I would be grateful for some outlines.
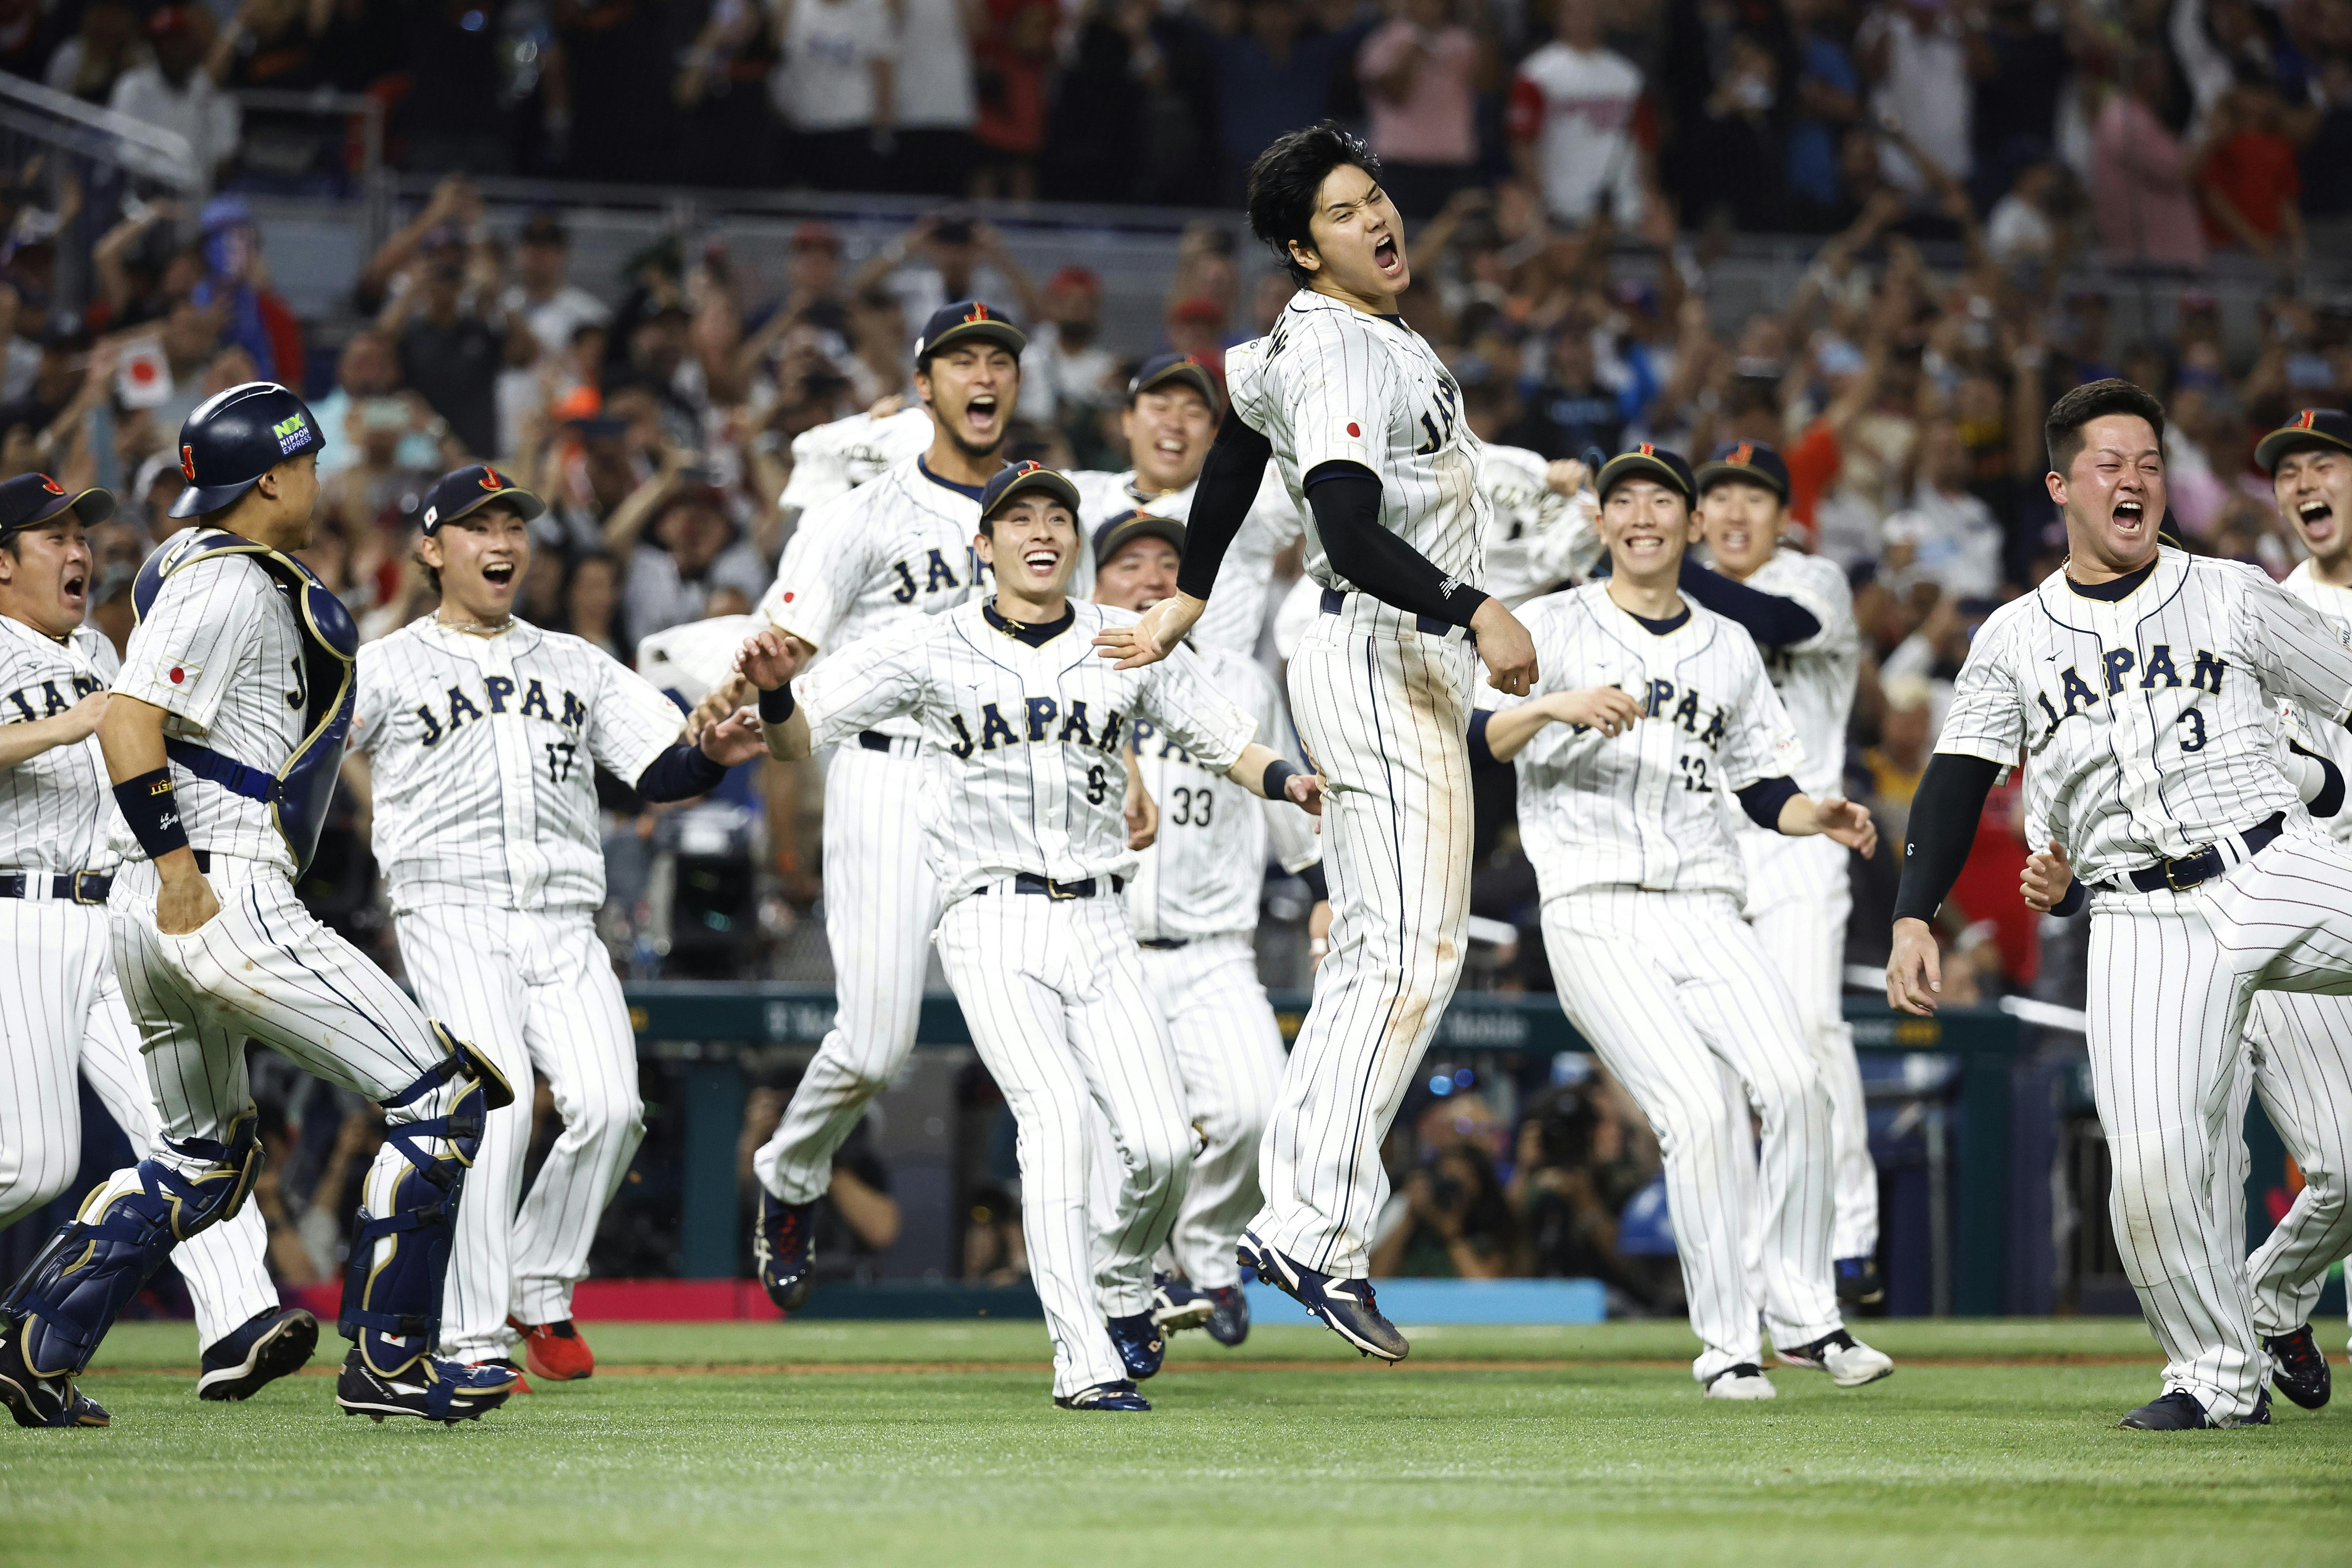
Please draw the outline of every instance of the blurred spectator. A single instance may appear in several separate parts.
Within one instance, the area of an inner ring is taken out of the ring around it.
[[[520,230],[514,250],[514,280],[507,287],[501,303],[504,311],[526,324],[546,354],[562,354],[572,346],[581,327],[605,324],[611,318],[611,310],[594,296],[569,280],[570,240],[562,220],[551,210],[532,213]]]
[[[1333,76],[1343,59],[1331,35],[1310,32],[1299,0],[1244,0],[1244,24],[1218,45],[1216,78],[1220,133],[1224,170],[1224,199],[1238,203],[1245,193],[1248,168],[1260,151],[1284,133],[1316,123],[1327,115]]]
[[[1659,1310],[1668,1305],[1652,1281],[1617,1253],[1617,1220],[1627,1201],[1656,1174],[1655,1162],[1645,1163],[1630,1148],[1623,1122],[1601,1103],[1606,1081],[1596,1075],[1578,1085],[1548,1089],[1530,1101],[1518,1132],[1513,1172],[1506,1189],[1526,1244],[1525,1271],[1536,1277],[1600,1278],[1647,1310]]]
[[[980,21],[973,38],[972,55],[977,86],[977,110],[974,124],[974,164],[970,185],[971,195],[1020,201],[1036,197],[1036,161],[1045,141],[1051,70],[1059,20],[1055,0],[978,0]]]
[[[1592,343],[1588,334],[1570,329],[1555,334],[1547,357],[1545,379],[1525,395],[1523,417],[1503,437],[1506,444],[1528,447],[1550,458],[1582,458],[1588,449],[1597,448],[1604,455],[1615,454],[1625,423],[1618,397],[1598,383]]]
[[[835,190],[877,189],[895,122],[894,73],[899,47],[887,0],[792,0],[781,6],[782,58],[772,80],[772,100],[793,132],[783,168],[783,183]]]
[[[2207,121],[2205,142],[2195,176],[2207,240],[2216,247],[2249,250],[2259,258],[2298,268],[2302,266],[2304,237],[2298,202],[2303,189],[2294,144],[2284,132],[2284,106],[2274,85],[2266,78],[2248,75],[2218,98]]]
[[[1990,506],[1968,488],[1972,475],[1969,453],[1954,422],[1940,418],[1926,426],[1918,445],[1918,476],[1903,510],[1888,517],[1882,528],[1889,583],[1899,594],[1917,583],[1930,583],[1954,601],[1994,597],[2001,581],[2003,533]]]
[[[1477,155],[1476,96],[1490,87],[1495,73],[1489,26],[1482,33],[1456,19],[1454,0],[1405,0],[1402,13],[1367,37],[1355,62],[1370,113],[1369,143],[1383,162],[1382,183],[1407,219],[1430,218],[1475,177]],[[1483,21],[1483,0],[1468,0],[1470,14]]]
[[[2301,205],[2310,254],[2321,257],[2347,254],[2347,241],[2352,241],[2352,56],[2331,55],[2320,62],[2314,95],[2319,108],[2309,135],[2299,152],[2299,168],[2304,195]]]
[[[1521,61],[1510,92],[1509,129],[1518,175],[1540,193],[1546,208],[1556,222],[1580,226],[1601,216],[1625,228],[1638,226],[1646,216],[1645,174],[1634,127],[1643,86],[1642,74],[1630,61],[1602,45],[1599,0],[1555,0],[1555,39]]]
[[[152,55],[145,43],[138,12],[125,0],[93,0],[82,13],[79,30],[57,47],[43,74],[46,85],[95,105],[110,105],[116,82],[130,70],[151,62]]]
[[[1840,145],[1861,114],[1861,78],[1850,52],[1828,22],[1834,0],[1788,0],[1787,10],[1795,60],[1795,91],[1787,131],[1787,178],[1793,222],[1807,229],[1833,228],[1842,196],[1839,174]]]
[[[2005,267],[2050,262],[2058,258],[2061,247],[2061,216],[2056,209],[2063,175],[2059,165],[2052,162],[2034,162],[2017,171],[2010,187],[1992,209],[1985,227],[1984,243],[1990,258]]]
[[[198,178],[209,180],[223,173],[236,154],[242,121],[236,103],[203,67],[213,27],[209,12],[196,5],[167,5],[150,14],[144,30],[152,52],[152,60],[123,71],[115,82],[108,105],[115,111],[187,140]]]
[[[261,254],[260,234],[248,204],[241,197],[225,195],[205,204],[202,216],[205,276],[189,296],[198,304],[219,306],[224,341],[247,351],[263,378],[299,387],[306,374],[302,329],[284,298],[269,286],[268,270]]]
[[[2127,89],[2111,92],[2098,114],[2093,136],[2093,169],[2090,184],[2099,239],[2112,258],[2201,269],[2206,254],[2189,154],[2157,110],[2170,84],[2163,55],[2146,50],[2128,67]]]
[[[768,184],[779,166],[778,124],[767,97],[783,56],[771,9],[760,0],[711,0],[699,30],[684,54],[672,89],[680,119],[682,165],[697,172],[695,184],[752,187]]]
[[[898,54],[895,79],[897,142],[885,176],[890,189],[951,198],[966,195],[973,156],[972,132],[977,116],[971,37],[985,24],[984,8],[977,0],[900,0],[896,9],[898,21]]]
[[[1374,1243],[1370,1271],[1375,1277],[1424,1277],[1496,1279],[1522,1270],[1517,1221],[1487,1152],[1466,1141],[1444,1148],[1405,1178],[1400,1190],[1404,1211]]]
[[[718,612],[709,608],[714,596],[730,590],[741,595],[741,609],[748,609],[765,591],[773,576],[772,566],[739,533],[726,510],[724,495],[709,483],[709,472],[674,451],[666,455],[662,469],[613,512],[604,530],[605,549],[626,563],[621,596],[625,646],[633,647],[654,633]]]
[[[1885,702],[1877,743],[1864,750],[1863,762],[1870,787],[1866,802],[1893,853],[1899,858],[1907,832],[1907,816],[1933,744],[1932,689],[1923,675],[1906,674],[1889,677],[1883,684]]]
[[[1055,425],[1117,402],[1108,384],[1118,369],[1115,356],[1100,341],[1101,282],[1092,271],[1070,266],[1055,273],[1046,285],[1045,319],[1029,329],[1027,349],[1023,353],[1020,417]]]
[[[1225,329],[1224,308],[1214,299],[1197,296],[1178,300],[1171,307],[1167,318],[1167,342],[1170,352],[1196,357],[1221,375]]]
[[[1945,174],[1965,184],[1972,171],[1971,90],[1968,45],[1961,18],[1944,0],[1891,0],[1870,10],[1856,33],[1856,48],[1864,76],[1872,84],[1871,112],[1880,125],[1896,129],[1936,158]],[[1917,197],[1929,193],[1930,176],[1891,142],[1880,151],[1885,176],[1897,187]]]
[[[631,652],[623,647],[618,638],[618,613],[620,603],[620,570],[614,557],[599,552],[580,556],[572,564],[563,587],[562,612],[557,626],[625,664],[635,663]]]
[[[377,327],[395,343],[402,382],[417,392],[447,426],[467,454],[486,459],[498,456],[497,372],[503,361],[503,317],[483,314],[477,302],[485,291],[478,278],[469,290],[467,265],[453,247],[433,250],[406,288],[386,307]]]
[[[1043,302],[1030,275],[1012,256],[998,230],[972,218],[968,209],[953,206],[928,216],[870,256],[852,279],[851,292],[861,295],[879,284],[898,299],[904,321],[921,322],[951,301],[984,300],[1000,309],[1015,307],[1023,321],[1036,321],[1043,313]],[[911,341],[902,336],[891,352],[900,358],[911,356]]]

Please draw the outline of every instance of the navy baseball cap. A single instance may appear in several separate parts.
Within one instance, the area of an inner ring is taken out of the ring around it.
[[[1042,492],[1065,505],[1076,518],[1083,504],[1076,485],[1061,473],[1031,459],[1007,467],[992,477],[983,489],[981,500],[981,514],[983,523],[993,517],[1011,500],[1023,493]]]
[[[545,503],[532,492],[518,487],[489,465],[468,465],[442,477],[424,494],[417,517],[424,532],[433,534],[442,526],[494,501],[512,508],[524,521],[533,521],[546,512]]]
[[[1615,486],[1629,479],[1643,479],[1657,481],[1681,494],[1688,502],[1696,500],[1697,491],[1693,473],[1686,460],[1679,454],[1649,443],[1643,443],[1609,459],[1601,468],[1595,481],[1599,499],[1604,503]]]
[[[1185,547],[1186,531],[1182,522],[1159,516],[1139,508],[1125,511],[1104,523],[1094,535],[1093,551],[1097,568],[1108,563],[1129,543],[1139,538],[1158,538],[1169,543],[1181,559]]]
[[[321,449],[326,445],[315,416],[299,395],[276,383],[257,381],[236,385],[200,404],[183,423],[180,438],[181,467],[189,483],[169,510],[170,517],[184,518],[210,513],[234,503],[267,471],[289,459]]]
[[[2352,416],[2342,410],[2327,408],[2304,408],[2281,427],[2263,437],[2254,451],[2256,464],[2266,473],[2274,472],[2279,462],[2292,452],[2315,447],[2330,447],[2352,452]]]
[[[1700,495],[1718,483],[1743,482],[1770,490],[1784,503],[1790,498],[1790,481],[1786,462],[1775,448],[1766,445],[1744,441],[1724,447],[1696,470],[1696,484]]]
[[[918,368],[925,367],[933,355],[954,343],[977,341],[997,343],[1018,358],[1026,347],[1027,337],[1003,312],[982,301],[968,300],[949,304],[929,317],[915,344],[914,359]]]
[[[115,497],[105,489],[92,488],[73,493],[46,473],[27,473],[0,483],[0,541],[49,521],[70,510],[86,524],[100,523],[112,516],[116,508]]]
[[[1127,389],[1127,401],[1130,406],[1141,394],[1172,383],[1181,383],[1196,389],[1214,412],[1221,400],[1215,379],[1206,365],[1194,354],[1162,353],[1145,360],[1130,380]]]

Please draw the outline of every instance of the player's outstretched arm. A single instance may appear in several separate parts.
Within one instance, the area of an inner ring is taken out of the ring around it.
[[[1323,781],[1319,774],[1302,773],[1271,749],[1254,741],[1244,747],[1238,758],[1228,770],[1225,776],[1267,800],[1286,800],[1313,815],[1322,814]]]
[[[1827,795],[1817,801],[1799,793],[1782,803],[1778,815],[1777,830],[1786,837],[1825,836],[1868,858],[1874,855],[1878,839],[1877,828],[1866,807],[1838,795]]]
[[[180,817],[163,740],[164,710],[135,698],[116,694],[99,721],[97,733],[126,824],[154,862],[161,883],[156,908],[157,930],[167,935],[184,935],[200,928],[218,912],[220,904],[199,869]]]
[[[1168,657],[1192,630],[1207,608],[1206,597],[1197,597],[1181,591],[1146,609],[1136,623],[1105,627],[1093,640],[1102,658],[1115,659],[1115,668],[1129,669],[1153,664]]]
[[[1095,639],[1103,658],[1114,659],[1118,669],[1137,668],[1164,659],[1180,645],[1202,616],[1227,550],[1249,515],[1272,456],[1271,442],[1228,406],[1196,484],[1186,530],[1186,545],[1178,575],[1176,594],[1146,610],[1138,624],[1107,629]]]
[[[790,683],[803,665],[806,645],[795,637],[765,628],[748,639],[736,657],[735,670],[757,689],[761,731],[771,756],[780,761],[798,761],[810,755],[812,748],[808,719],[793,700]]]
[[[1556,722],[1597,731],[1605,738],[1614,738],[1642,718],[1641,705],[1622,689],[1612,686],[1547,694],[1517,706],[1489,712],[1481,727],[1486,750],[1496,763],[1509,762],[1546,726]]]
[[[1935,1012],[1940,987],[1940,961],[1935,935],[1929,924],[1964,865],[1973,844],[1983,805],[2000,772],[2000,763],[1968,753],[1937,752],[1931,757],[1912,805],[1902,879],[1895,903],[1887,979],[1888,1004],[1901,1011],[1924,1016]]]
[[[96,732],[110,700],[110,693],[101,690],[81,699],[65,712],[37,721],[0,725],[0,771],[10,769],[58,747],[78,743]]]

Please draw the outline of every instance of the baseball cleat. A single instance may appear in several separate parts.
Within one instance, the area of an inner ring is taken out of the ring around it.
[[[436,1357],[425,1356],[394,1377],[383,1377],[366,1365],[362,1352],[355,1346],[348,1354],[337,1382],[336,1403],[348,1415],[364,1414],[379,1425],[391,1415],[455,1425],[460,1420],[476,1420],[502,1405],[513,1391],[516,1379],[509,1363],[465,1363]]]
[[[2272,1359],[2271,1381],[2279,1392],[2302,1408],[2315,1410],[2326,1405],[2332,1392],[2332,1373],[2325,1354],[2317,1348],[2311,1326],[2307,1322],[2286,1333],[2264,1337],[2263,1342]]]
[[[71,1378],[65,1376],[40,1377],[32,1373],[18,1350],[15,1323],[0,1324],[0,1399],[18,1426],[32,1428],[105,1427],[110,1425],[110,1417],[104,1408],[79,1392]]]
[[[1217,1342],[1227,1347],[1239,1346],[1247,1337],[1250,1326],[1247,1299],[1240,1286],[1212,1288],[1208,1294],[1214,1306],[1205,1324],[1209,1335]]]
[[[1107,1318],[1106,1324],[1110,1338],[1130,1379],[1139,1382],[1156,1374],[1164,1361],[1165,1341],[1149,1311],[1123,1317]]]
[[[1153,1322],[1165,1333],[1200,1327],[1208,1321],[1214,1309],[1209,1294],[1196,1289],[1187,1281],[1172,1275],[1155,1271],[1150,1315]]]
[[[1777,1397],[1777,1391],[1757,1363],[1742,1363],[1722,1370],[1707,1380],[1703,1388],[1703,1397],[1740,1401],[1771,1400]]]
[[[488,1369],[494,1373],[502,1373],[513,1378],[509,1394],[529,1394],[534,1393],[523,1373],[523,1368],[509,1357],[491,1357],[480,1362],[467,1363],[477,1369]]]
[[[197,1393],[199,1399],[210,1401],[242,1401],[272,1381],[299,1370],[310,1360],[318,1342],[318,1325],[312,1314],[299,1308],[260,1312],[203,1351]]]
[[[1875,1349],[1854,1340],[1848,1331],[1842,1328],[1795,1351],[1775,1348],[1776,1358],[1788,1366],[1827,1372],[1838,1387],[1859,1387],[1891,1375],[1895,1369],[1893,1360]]]
[[[1837,1259],[1834,1264],[1835,1292],[1838,1300],[1843,1305],[1875,1305],[1884,1300],[1885,1288],[1874,1259],[1869,1256]]]
[[[524,1363],[531,1374],[551,1382],[572,1381],[588,1378],[594,1373],[594,1356],[571,1319],[536,1325],[526,1325],[510,1316],[507,1323],[522,1336]]]
[[[1308,1268],[1245,1231],[1237,1246],[1237,1262],[1292,1297],[1362,1354],[1392,1363],[1405,1359],[1411,1348],[1404,1336],[1379,1312],[1372,1286],[1368,1279],[1337,1279]]]
[[[768,1296],[786,1316],[806,1305],[813,1283],[812,1204],[787,1204],[761,1188],[752,1245],[758,1276]]]
[[[2175,1389],[2126,1414],[2118,1424],[2125,1429],[2154,1431],[2198,1430],[2266,1426],[2272,1425],[2269,1390],[2261,1390],[2254,1410],[2244,1417],[2217,1422],[2210,1418],[2202,1404],[2187,1391]]]
[[[1084,1388],[1069,1395],[1055,1395],[1055,1407],[1068,1410],[1108,1411],[1118,1412],[1149,1411],[1151,1407],[1132,1381],[1121,1380]]]

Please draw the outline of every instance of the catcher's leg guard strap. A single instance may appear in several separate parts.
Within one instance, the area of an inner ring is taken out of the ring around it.
[[[175,1245],[239,1209],[262,1165],[253,1114],[239,1118],[227,1144],[195,1140],[170,1144],[180,1154],[210,1161],[209,1167],[190,1177],[155,1160],[145,1161],[96,1190],[76,1219],[63,1226],[0,1302],[0,1315],[21,1322],[20,1348],[31,1370],[41,1375],[76,1375],[84,1368],[121,1308],[140,1290]]]

